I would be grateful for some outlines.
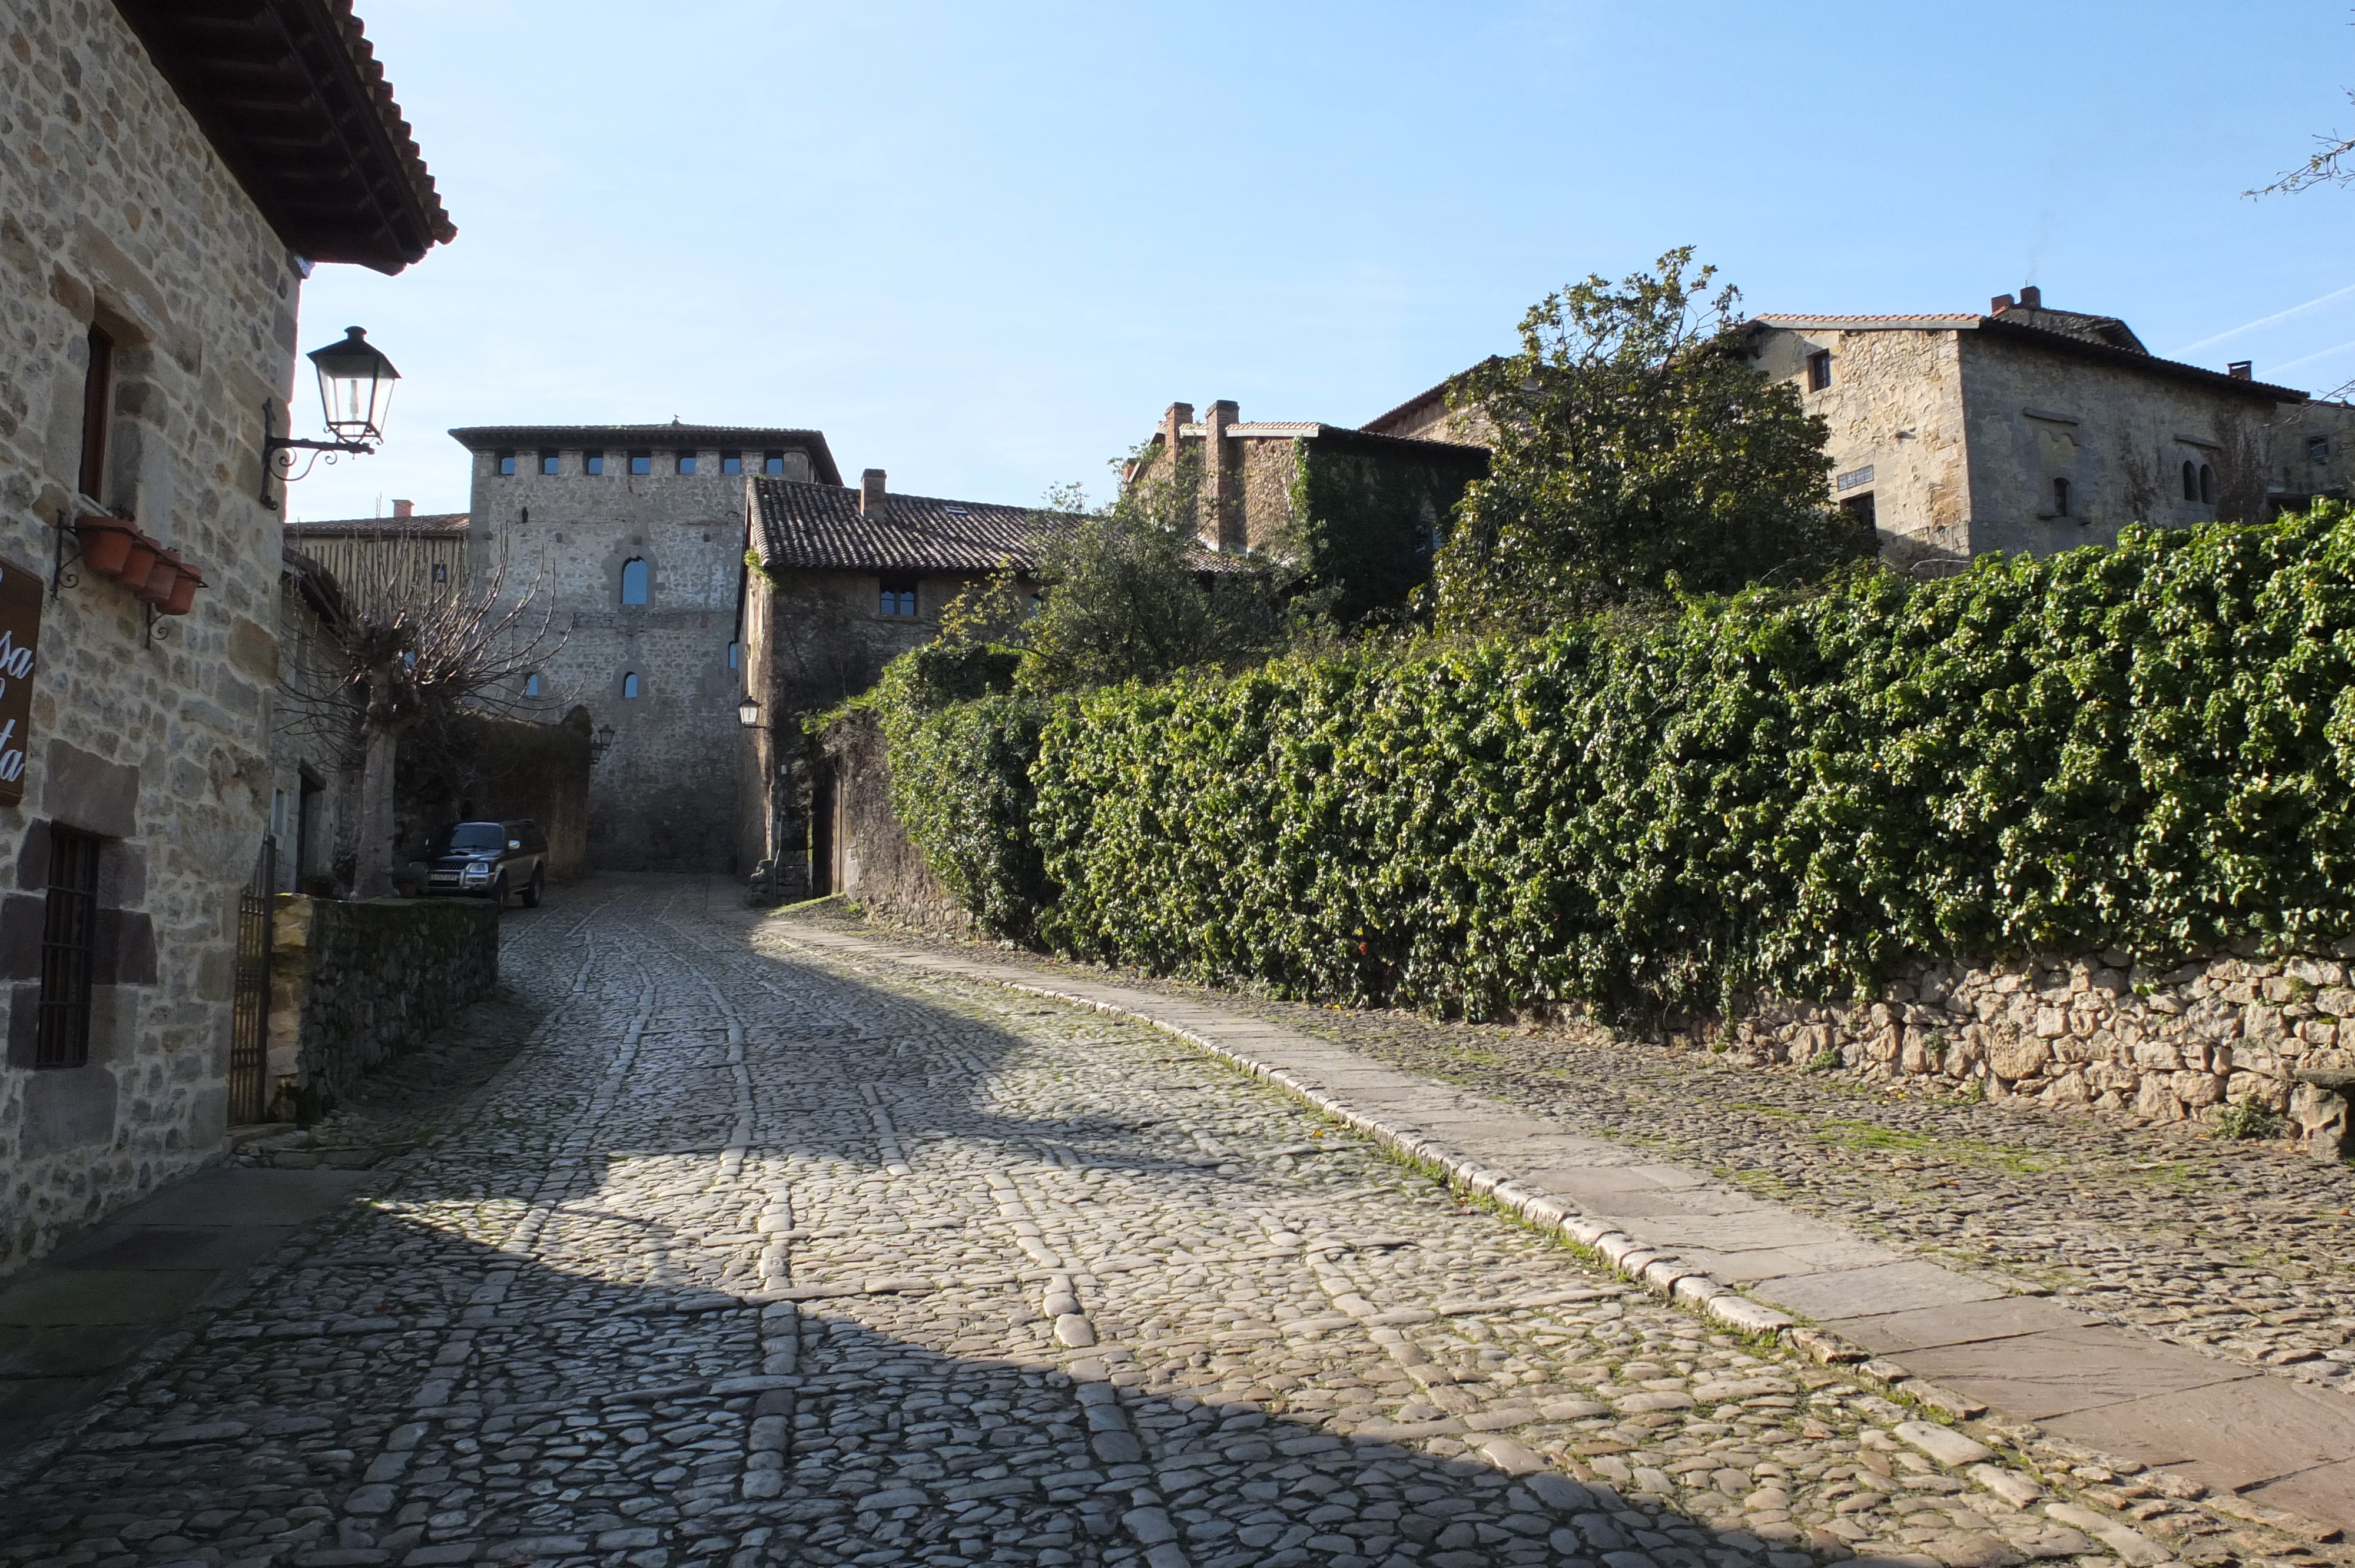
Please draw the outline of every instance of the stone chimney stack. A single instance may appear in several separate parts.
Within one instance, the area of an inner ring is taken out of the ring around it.
[[[2013,307],[2015,302],[2013,297],[2009,292],[1992,296],[1989,312],[1990,315],[1999,315]]]
[[[2019,303],[2022,308],[2030,310],[2038,310],[2041,308],[2041,287],[2034,285],[2023,286],[2019,292]]]
[[[1176,401],[1166,410],[1160,427],[1160,432],[1166,450],[1173,461],[1179,450],[1181,427],[1194,422],[1195,410],[1192,405]]]
[[[396,499],[392,501],[393,515],[396,519],[410,518],[414,515],[414,503],[412,500],[405,499]]]
[[[1206,544],[1218,550],[1240,552],[1247,547],[1242,502],[1241,442],[1226,435],[1228,427],[1239,421],[1239,406],[1234,400],[1217,400],[1210,404],[1205,418],[1205,485],[1209,513],[1203,531]]]
[[[879,513],[887,493],[887,471],[879,468],[869,468],[863,471],[860,482],[859,509],[862,514]]]
[[[2232,378],[2246,380],[2253,380],[2253,362],[2246,360],[2228,362],[2227,375]]]

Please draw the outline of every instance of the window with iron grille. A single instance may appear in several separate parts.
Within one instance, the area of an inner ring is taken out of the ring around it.
[[[35,1067],[80,1067],[88,1063],[96,934],[101,839],[71,829],[51,825]]]

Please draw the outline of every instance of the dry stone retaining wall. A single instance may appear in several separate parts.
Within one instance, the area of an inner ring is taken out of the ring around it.
[[[2164,971],[2131,968],[2123,954],[2036,958],[1983,965],[1947,962],[1914,966],[1870,1005],[1823,1006],[1769,1000],[1728,1027],[1724,1043],[1743,1060],[1814,1065],[1831,1053],[1872,1081],[1932,1076],[1982,1084],[1988,1097],[2124,1112],[2156,1120],[2212,1119],[2222,1107],[2249,1101],[2286,1116],[2292,1135],[2309,1140],[2341,1127],[2341,1102],[2296,1081],[2297,1070],[2355,1066],[2355,992],[2349,964],[2355,944],[2341,943],[2333,954],[2265,958],[2221,954]]]
[[[281,894],[274,917],[268,1080],[272,1119],[311,1121],[333,1108],[372,1067],[417,1044],[496,986],[498,973],[499,913],[490,902],[459,899],[393,899],[346,902]]]

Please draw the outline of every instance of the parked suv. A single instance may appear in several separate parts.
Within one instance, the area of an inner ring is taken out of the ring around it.
[[[504,821],[471,821],[448,824],[433,835],[425,853],[428,870],[425,892],[434,895],[489,897],[504,907],[511,893],[519,894],[525,907],[538,907],[544,890],[547,844],[543,834],[529,819]]]

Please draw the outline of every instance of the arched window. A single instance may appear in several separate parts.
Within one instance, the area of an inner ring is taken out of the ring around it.
[[[740,667],[741,645],[738,641],[730,641],[728,646],[727,656],[728,667],[732,670]]]
[[[2187,501],[2197,501],[2199,497],[2198,471],[2193,462],[2186,460],[2181,466],[2182,498]]]
[[[622,694],[624,699],[637,699],[640,694],[640,683],[638,674],[634,672],[624,673],[622,683]]]
[[[622,573],[620,600],[623,605],[645,605],[648,601],[649,575],[647,564],[643,558],[632,558],[624,564]]]
[[[541,695],[541,682],[539,674],[536,672],[527,673],[523,686],[523,694],[527,697],[536,697]]]
[[[2063,518],[2070,516],[2071,487],[2069,480],[2064,477],[2057,477],[2052,480],[2053,510],[2056,515]]]
[[[2214,472],[2211,466],[2202,463],[2199,469],[2198,477],[2199,498],[2202,503],[2212,503],[2215,499],[2215,490]]]

